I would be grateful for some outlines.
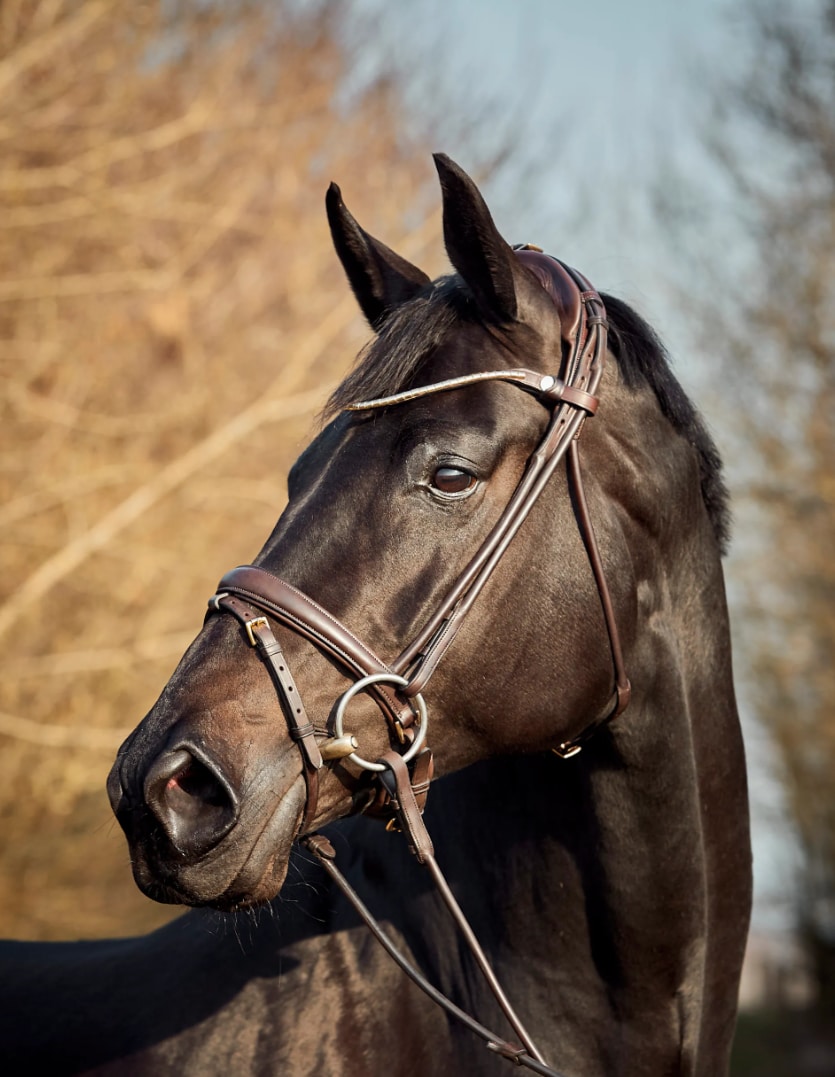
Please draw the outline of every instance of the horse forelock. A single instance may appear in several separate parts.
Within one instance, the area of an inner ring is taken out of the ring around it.
[[[326,406],[325,416],[330,417],[359,400],[388,396],[409,388],[429,358],[457,326],[464,324],[477,324],[481,321],[470,292],[457,275],[440,278],[407,303],[390,313],[377,334],[362,350],[354,367],[332,394]]]

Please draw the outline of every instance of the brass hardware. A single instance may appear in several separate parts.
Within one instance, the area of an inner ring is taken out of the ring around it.
[[[269,628],[269,623],[266,617],[261,616],[246,622],[244,626],[250,643],[253,647],[257,647],[257,641],[253,633],[253,629],[258,628]]]
[[[552,752],[562,759],[568,759],[578,754],[582,751],[582,746],[577,744],[570,744],[570,742],[564,742],[557,747],[551,748]]]
[[[319,744],[319,750],[323,760],[332,760],[344,758],[352,754],[358,749],[359,745],[356,737],[352,735],[349,734],[338,737],[329,739]]]
[[[400,744],[403,745],[406,743],[406,735],[402,724],[399,719],[395,719],[393,722],[394,729]]]
[[[385,826],[385,831],[392,833],[400,833],[401,829],[397,820],[396,817],[391,817],[387,822]]]

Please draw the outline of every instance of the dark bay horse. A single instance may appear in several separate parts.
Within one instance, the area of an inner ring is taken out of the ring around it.
[[[337,252],[375,337],[330,402],[331,420],[291,469],[288,505],[255,563],[223,578],[201,631],[150,713],[121,748],[108,784],[140,888],[155,899],[199,907],[148,938],[72,944],[4,944],[0,988],[0,1052],[6,1074],[244,1075],[501,1074],[516,1035],[426,869],[438,863],[533,1045],[516,1058],[537,1071],[571,1076],[726,1073],[750,902],[750,855],[744,758],[733,690],[721,557],[728,524],[718,455],[697,414],[674,379],[653,332],[622,302],[598,295],[580,274],[532,248],[515,251],[502,239],[476,186],[452,161],[439,155],[446,249],[457,273],[435,282],[360,228],[332,185],[327,207]],[[491,1049],[416,987],[379,947],[331,870],[332,851],[341,870],[397,946],[452,1003],[497,1033]]]

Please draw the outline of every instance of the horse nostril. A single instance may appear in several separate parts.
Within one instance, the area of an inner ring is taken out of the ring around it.
[[[209,851],[227,834],[237,820],[238,808],[236,798],[222,776],[209,764],[197,758],[191,751],[181,747],[160,756],[150,768],[145,781],[145,800],[174,846],[185,855],[194,857]]]

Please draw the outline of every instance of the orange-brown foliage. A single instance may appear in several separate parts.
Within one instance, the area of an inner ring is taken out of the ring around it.
[[[315,425],[315,414],[365,333],[331,250],[322,206],[329,177],[342,178],[350,204],[366,222],[418,260],[439,226],[431,216],[403,236],[404,205],[425,207],[429,168],[401,132],[391,87],[377,86],[346,111],[335,99],[347,63],[330,13],[295,18],[281,4],[165,5],[114,0],[21,0],[0,6],[0,375],[2,382],[0,649],[0,933],[38,938],[106,935],[144,929],[169,914],[141,898],[130,879],[126,846],[107,806],[103,783],[118,742],[150,706],[201,621],[204,602],[223,570],[253,557],[282,507],[286,469]]]

